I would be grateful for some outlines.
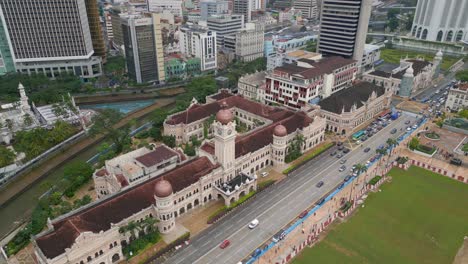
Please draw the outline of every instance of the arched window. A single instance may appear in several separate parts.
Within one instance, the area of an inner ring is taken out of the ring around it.
[[[417,26],[414,26],[413,30],[412,31],[412,35],[415,36],[416,36]]]
[[[455,41],[459,41],[462,40],[463,36],[463,31],[460,30],[460,32],[459,30],[456,36]]]
[[[425,39],[423,40],[427,39],[428,30],[426,29],[424,29],[422,33],[421,39]]]
[[[422,30],[422,27],[418,27],[420,28],[418,29],[416,37],[419,38],[420,38]]]
[[[450,30],[447,34],[446,39],[446,41],[452,41],[453,33],[454,32]]]
[[[438,33],[436,40],[437,41],[442,41],[443,36],[443,32],[441,29]]]
[[[90,256],[87,257],[87,262],[91,262],[92,261],[92,257]]]

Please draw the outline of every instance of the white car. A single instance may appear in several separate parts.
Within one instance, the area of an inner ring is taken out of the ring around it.
[[[257,219],[255,219],[251,221],[248,226],[250,229],[254,229],[259,223],[259,220]]]
[[[261,175],[263,177],[265,177],[269,175],[269,173],[267,172],[262,172]]]
[[[411,127],[407,127],[406,129],[407,131],[411,131]]]

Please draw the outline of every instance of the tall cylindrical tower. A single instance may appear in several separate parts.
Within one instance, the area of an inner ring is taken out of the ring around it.
[[[163,179],[158,181],[155,185],[154,189],[154,193],[156,204],[158,221],[158,228],[160,232],[164,234],[172,231],[175,226],[174,206],[173,199],[173,191],[172,186],[169,181]]]

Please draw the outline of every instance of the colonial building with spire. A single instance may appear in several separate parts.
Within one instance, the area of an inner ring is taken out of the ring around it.
[[[363,74],[363,81],[371,82],[377,85],[382,86],[386,89],[392,89],[395,95],[398,95],[404,97],[410,97],[417,92],[429,87],[433,84],[433,80],[439,77],[441,64],[443,56],[442,52],[439,50],[432,61],[427,61],[421,58],[412,59],[406,58],[400,60],[400,65],[391,71],[385,71],[373,69]]]
[[[195,100],[187,110],[168,117],[164,125],[164,134],[176,137],[178,143],[187,142],[194,136],[203,141],[196,157],[181,161],[174,167],[158,174],[150,173],[147,179],[120,187],[115,193],[103,194],[100,200],[48,222],[48,229],[34,238],[36,256],[40,263],[72,263],[76,264],[93,263],[116,263],[124,258],[122,248],[135,238],[131,234],[118,231],[132,222],[141,222],[148,218],[156,218],[158,230],[166,237],[185,229],[178,221],[179,217],[192,209],[206,204],[213,200],[222,200],[227,207],[240,198],[257,189],[257,172],[267,166],[284,164],[291,142],[300,139],[301,149],[304,153],[324,141],[325,119],[314,109],[304,112],[268,106],[233,95],[224,90],[214,96],[208,97],[206,104],[198,104]],[[147,169],[137,164],[142,163],[140,152],[137,158],[128,159],[125,163],[135,163],[139,169]],[[114,173],[107,167],[111,165],[106,163],[106,168],[100,169],[95,176]],[[236,128],[242,124],[248,131],[242,131]],[[148,154],[155,159],[162,160],[156,155]],[[141,174],[135,173],[137,179]],[[114,167],[122,162],[117,162]]]
[[[312,107],[320,111],[320,115],[326,119],[326,130],[339,135],[349,136],[354,132],[356,128],[380,115],[387,113],[390,106],[392,94],[392,90],[367,82],[363,81],[357,83],[352,86],[333,95],[319,102],[318,104]]]

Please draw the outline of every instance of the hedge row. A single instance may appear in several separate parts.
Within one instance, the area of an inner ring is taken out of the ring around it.
[[[330,142],[317,148],[312,152],[305,156],[303,160],[300,162],[296,164],[292,165],[286,169],[281,173],[286,174],[287,174],[295,170],[310,160],[316,157],[327,150],[335,145],[335,143],[334,142]]]
[[[369,181],[368,184],[373,185],[374,185],[383,177],[376,175],[378,176],[376,176]]]

